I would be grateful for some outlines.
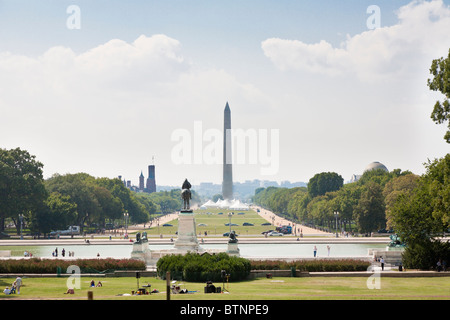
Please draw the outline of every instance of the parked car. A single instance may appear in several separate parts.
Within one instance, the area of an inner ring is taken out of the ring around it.
[[[278,232],[274,231],[270,232],[269,231],[268,236],[283,236],[283,233]]]
[[[263,226],[272,225],[271,223],[267,222],[265,223],[260,224]]]
[[[245,223],[244,221],[243,226],[254,226],[254,224],[246,222]]]
[[[172,227],[173,225],[166,223],[162,225],[164,226],[162,227]]]

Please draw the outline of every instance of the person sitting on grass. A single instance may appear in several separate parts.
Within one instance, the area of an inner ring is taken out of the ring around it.
[[[9,287],[6,287],[3,292],[3,293],[7,295],[11,294],[11,289],[10,291]]]

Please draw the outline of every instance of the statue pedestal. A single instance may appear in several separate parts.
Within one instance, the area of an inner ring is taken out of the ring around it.
[[[174,245],[175,250],[197,252],[199,248],[199,245],[196,234],[196,227],[193,210],[182,210],[179,215],[178,220],[178,237]]]
[[[146,260],[146,256],[148,255],[150,251],[149,249],[149,245],[147,241],[139,243],[133,243],[133,248],[131,254],[131,258],[134,259],[143,260],[145,261]]]
[[[240,251],[238,247],[238,243],[237,242],[233,243],[228,242],[228,247],[226,253],[230,255],[231,256],[238,256],[240,255]]]

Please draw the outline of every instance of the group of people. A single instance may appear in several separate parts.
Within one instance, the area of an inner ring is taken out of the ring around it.
[[[20,294],[20,288],[22,284],[22,279],[19,277],[17,277],[15,281],[13,283],[11,287],[12,288],[6,287],[3,292],[3,293],[7,295],[17,293],[15,294]]]
[[[102,282],[100,281],[98,281],[97,285],[96,285],[94,280],[92,280],[90,284],[90,287],[102,287]]]
[[[52,256],[54,257],[58,257],[58,248],[57,248],[52,252]],[[68,256],[70,257],[74,257],[74,251],[68,251]],[[61,252],[61,256],[64,257],[65,257],[66,252],[67,251],[63,248]]]
[[[313,251],[314,257],[318,257],[318,251],[317,246],[314,246]],[[328,244],[327,247],[327,255],[330,256],[331,247]]]

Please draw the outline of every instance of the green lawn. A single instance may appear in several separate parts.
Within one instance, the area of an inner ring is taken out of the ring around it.
[[[191,283],[181,282],[181,287],[191,291],[197,291],[190,294],[183,294],[171,295],[171,300],[350,300],[404,300],[431,300],[450,299],[450,277],[398,278],[380,278],[380,289],[367,289],[367,277],[307,277],[289,278],[281,277],[269,279],[262,278],[234,283],[224,284],[230,292],[219,294],[204,294],[204,283]],[[92,279],[85,277],[80,278],[81,288],[76,290],[74,295],[63,294],[67,291],[67,278],[24,278],[20,295],[5,295],[0,292],[0,299],[87,299],[87,291],[93,291],[94,299],[101,300],[119,299],[132,300],[166,300],[166,281],[154,278],[140,278],[140,285],[151,283],[153,289],[158,289],[160,293],[142,296],[122,296],[119,294],[129,294],[137,288],[137,279],[132,277],[124,278],[120,277],[116,278],[92,278],[96,281],[101,280],[104,287],[90,288],[89,284]],[[0,278],[0,285],[2,289],[13,282],[14,278]],[[223,283],[213,283],[217,286],[222,287]]]
[[[222,236],[225,232],[229,232],[230,227],[224,225],[229,223],[229,219],[228,214],[231,210],[211,209],[205,210],[194,210],[197,234],[204,235],[205,231],[211,236]],[[231,226],[231,230],[235,230],[238,235],[242,237],[249,236],[264,236],[260,233],[264,231],[275,229],[273,226],[262,226],[261,224],[269,222],[258,215],[258,213],[252,210],[246,211],[234,211],[234,214],[231,218],[231,224],[237,224],[237,226]],[[160,234],[167,235],[175,235],[178,229],[178,220],[174,220],[167,223],[173,225],[172,227],[167,227],[159,226],[159,233],[157,225],[146,231],[150,235],[156,235]],[[254,226],[243,226],[244,223],[250,223]],[[203,223],[207,226],[202,226]]]

